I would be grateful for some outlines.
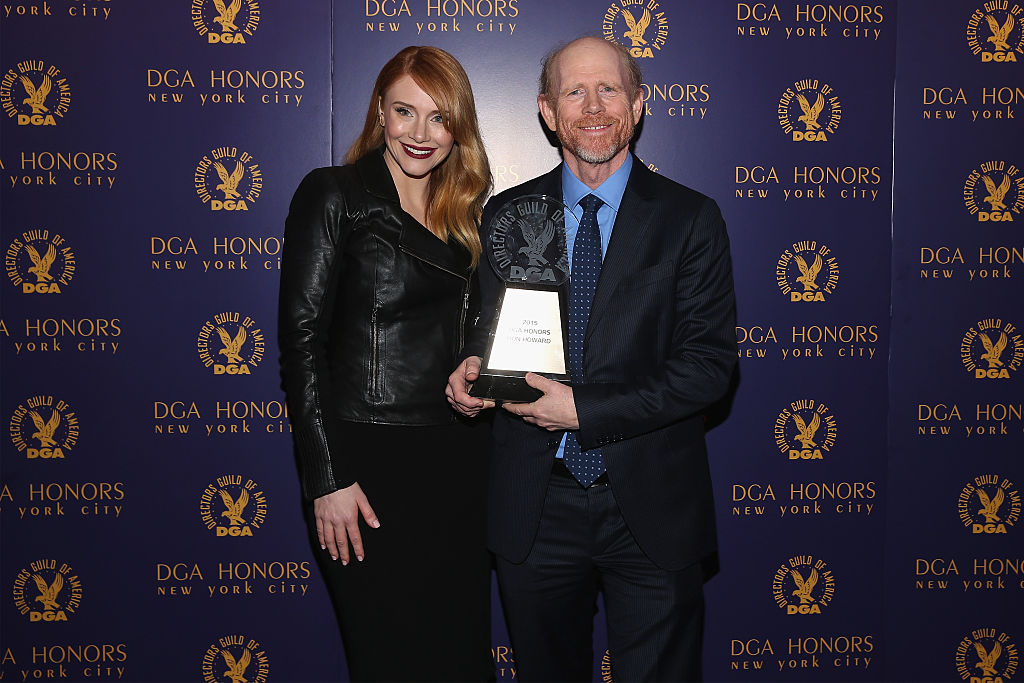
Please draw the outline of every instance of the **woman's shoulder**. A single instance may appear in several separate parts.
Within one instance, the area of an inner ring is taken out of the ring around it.
[[[306,202],[325,203],[331,203],[341,201],[347,203],[351,201],[352,193],[360,184],[354,169],[350,164],[345,166],[329,166],[316,168],[308,172],[299,184],[293,199]]]
[[[342,166],[328,166],[315,168],[308,172],[300,183],[300,187],[307,186],[311,189],[319,189],[323,191],[342,190],[356,179],[354,166],[350,165]]]
[[[374,150],[352,163],[341,166],[329,166],[314,169],[308,173],[300,184],[295,196],[308,200],[330,201],[338,200],[352,208],[371,205],[376,206],[400,204],[400,199],[380,150]]]

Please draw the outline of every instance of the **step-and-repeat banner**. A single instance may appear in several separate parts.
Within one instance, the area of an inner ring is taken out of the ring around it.
[[[0,323],[2,450],[0,485],[0,675],[3,680],[345,681],[343,652],[328,600],[303,533],[288,417],[278,379],[275,322],[283,223],[291,193],[307,170],[339,161],[357,133],[378,68],[405,44],[434,44],[459,57],[472,80],[497,191],[544,172],[560,161],[537,116],[535,98],[541,58],[551,47],[580,34],[598,35],[629,47],[644,71],[645,114],[636,153],[648,167],[717,198],[729,227],[737,284],[740,378],[733,402],[711,421],[710,446],[720,530],[720,572],[708,585],[705,678],[725,681],[1016,680],[1024,634],[1021,538],[1023,306],[1021,300],[1024,206],[1024,4],[1014,0],[955,0],[851,3],[630,0],[178,0],[1,0],[0,5],[0,242],[4,252]],[[495,600],[492,652],[499,681],[515,679],[515,658]],[[602,614],[596,620],[595,680],[611,680]]]
[[[1024,344],[1024,224],[1024,144],[1020,116],[1024,116],[1024,3],[1009,0],[949,3],[950,12],[936,13],[928,2],[900,3],[897,80],[895,109],[892,305],[889,390],[889,424],[884,596],[886,675],[894,680],[929,678],[985,682],[1021,680],[1020,649],[1024,644],[1024,544],[1021,539],[1021,488],[1024,478],[1022,419]],[[934,663],[921,655],[935,652]]]

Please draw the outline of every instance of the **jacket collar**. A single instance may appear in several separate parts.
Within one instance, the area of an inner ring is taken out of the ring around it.
[[[561,171],[562,165],[560,164],[555,168],[536,179],[536,184],[532,192],[539,194],[547,194],[553,196],[560,202],[562,201],[562,190]]]
[[[355,166],[367,193],[389,202],[394,208],[394,213],[401,225],[401,235],[399,239],[399,247],[414,256],[435,266],[466,278],[470,272],[470,259],[468,251],[456,240],[452,237],[447,244],[409,215],[401,207],[400,198],[395,184],[384,158],[384,148],[382,146],[356,160]]]
[[[354,164],[366,191],[370,194],[394,203],[400,206],[400,200],[397,189],[384,159],[384,147],[381,146],[358,159]]]
[[[634,153],[631,168],[626,187],[626,193],[631,191],[640,199],[646,201],[654,198],[650,190],[650,183],[649,179],[652,173]],[[530,192],[550,194],[562,200],[562,190],[561,173],[564,162],[548,172],[534,179],[534,186]]]

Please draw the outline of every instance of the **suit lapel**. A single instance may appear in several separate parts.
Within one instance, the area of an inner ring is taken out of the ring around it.
[[[592,332],[605,310],[620,281],[635,270],[637,254],[642,253],[641,246],[646,239],[654,207],[638,190],[643,184],[643,174],[649,172],[638,159],[634,158],[633,165],[616,218],[610,242],[602,266],[587,326],[586,340],[590,338]]]

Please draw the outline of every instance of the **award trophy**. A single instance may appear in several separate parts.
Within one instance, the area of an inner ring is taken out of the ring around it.
[[[492,219],[489,228],[487,255],[495,271],[506,282],[499,298],[481,371],[470,392],[471,396],[510,401],[533,401],[543,394],[526,383],[525,374],[533,372],[564,383],[569,383],[569,367],[567,359],[567,315],[566,294],[561,286],[569,278],[569,270],[562,202],[548,195],[524,195],[505,204]]]

